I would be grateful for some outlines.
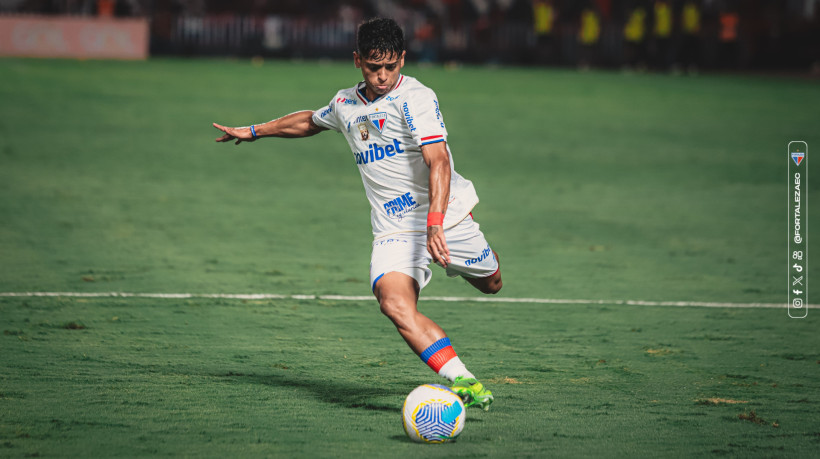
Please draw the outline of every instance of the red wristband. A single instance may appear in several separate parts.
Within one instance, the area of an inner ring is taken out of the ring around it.
[[[429,212],[427,216],[427,227],[434,226],[442,226],[444,219],[444,213],[440,212]]]

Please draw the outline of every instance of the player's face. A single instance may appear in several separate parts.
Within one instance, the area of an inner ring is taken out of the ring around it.
[[[400,75],[400,71],[404,64],[405,51],[400,56],[393,53],[378,60],[361,56],[354,51],[354,62],[357,68],[361,68],[366,87],[367,97],[372,100],[390,91],[395,85]]]

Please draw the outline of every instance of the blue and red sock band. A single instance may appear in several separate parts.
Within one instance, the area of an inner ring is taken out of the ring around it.
[[[451,345],[448,337],[444,337],[431,345],[420,354],[420,358],[434,371],[437,372],[449,361],[457,355]]]

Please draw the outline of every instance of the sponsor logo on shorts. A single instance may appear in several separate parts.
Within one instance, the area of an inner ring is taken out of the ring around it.
[[[419,207],[419,205],[411,194],[412,193],[408,192],[384,204],[383,206],[388,217],[395,218],[401,221],[407,213]]]
[[[356,160],[356,165],[363,165],[381,160],[385,158],[392,157],[398,154],[406,152],[401,148],[401,144],[398,140],[394,139],[392,143],[385,146],[381,146],[375,143],[368,145],[369,149],[362,152],[354,152],[354,156]]]
[[[374,242],[374,247],[388,244],[399,243],[408,244],[409,242],[410,241],[404,239],[388,238],[389,239],[384,239]],[[372,269],[372,262],[371,264],[371,271]]]
[[[481,253],[478,257],[466,260],[465,265],[468,266],[479,263],[486,259],[491,253],[492,252],[489,246],[489,244]]]

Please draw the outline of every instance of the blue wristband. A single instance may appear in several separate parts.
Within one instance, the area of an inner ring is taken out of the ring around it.
[[[250,127],[253,139],[254,138],[258,137],[257,136],[254,125],[251,125]]]

